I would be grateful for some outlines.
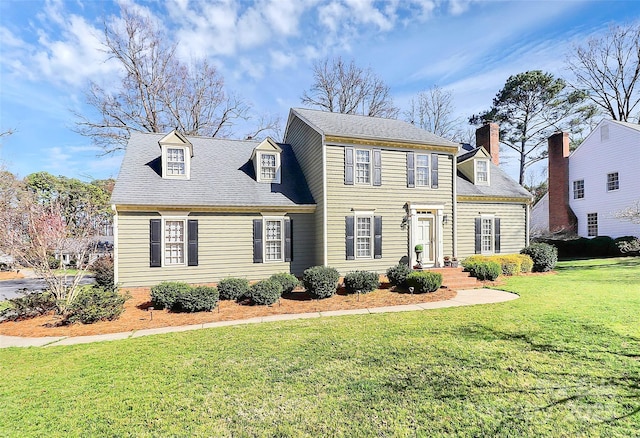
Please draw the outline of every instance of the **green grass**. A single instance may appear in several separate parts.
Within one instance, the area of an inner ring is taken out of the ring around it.
[[[303,320],[181,333],[66,347],[0,350],[0,436],[401,436],[589,436],[626,437],[639,435],[640,426],[640,258],[574,261],[560,263],[557,275],[514,277],[503,286],[520,294],[522,298],[506,303],[431,311]]]

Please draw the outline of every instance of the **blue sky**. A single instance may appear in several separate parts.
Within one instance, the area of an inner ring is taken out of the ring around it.
[[[605,1],[577,0],[555,1],[410,0],[303,0],[211,1],[173,0],[150,2],[128,0],[123,3],[144,8],[160,20],[178,44],[178,54],[185,59],[206,58],[216,65],[230,90],[252,103],[255,112],[275,114],[286,120],[289,107],[301,106],[300,95],[312,84],[312,63],[326,56],[352,58],[362,67],[370,67],[390,86],[395,105],[405,110],[411,97],[435,84],[453,92],[456,115],[463,118],[489,107],[493,97],[510,75],[537,68],[567,78],[563,60],[573,45],[605,32],[610,24],[628,24],[640,19],[640,1]],[[4,0],[0,2],[0,132],[15,128],[14,135],[1,139],[0,158],[7,169],[21,176],[38,171],[86,179],[116,177],[122,155],[101,156],[89,139],[72,132],[75,119],[70,109],[87,113],[83,93],[90,79],[108,86],[118,80],[118,66],[104,57],[99,40],[103,23],[118,14],[119,6],[116,2],[97,0],[40,1]],[[507,171],[516,178],[515,162],[507,162]],[[540,178],[538,169],[530,178]],[[237,136],[245,134],[239,126]]]

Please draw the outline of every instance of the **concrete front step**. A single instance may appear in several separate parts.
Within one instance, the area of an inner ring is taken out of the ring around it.
[[[470,276],[468,272],[464,272],[462,268],[433,268],[428,271],[440,273],[443,277],[443,285],[453,290],[460,290],[478,288],[482,288],[483,284],[475,278]]]

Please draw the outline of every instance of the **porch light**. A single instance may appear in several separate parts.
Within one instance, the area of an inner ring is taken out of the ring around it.
[[[447,224],[449,219],[449,216],[446,214],[444,214],[443,217],[443,224]]]

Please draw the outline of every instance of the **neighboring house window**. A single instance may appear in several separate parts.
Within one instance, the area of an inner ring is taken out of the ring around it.
[[[476,184],[484,185],[488,185],[489,181],[489,164],[488,160],[483,159],[475,160],[475,169],[476,173],[475,176],[475,180]]]
[[[600,131],[601,141],[604,141],[609,139],[609,126],[607,125],[603,125],[602,127],[601,125]]]
[[[382,216],[373,216],[372,212],[365,213],[361,212],[345,217],[346,227],[346,259],[351,260],[355,259],[382,258]]]
[[[416,154],[416,185],[421,186],[429,186],[429,155],[421,154]]]
[[[365,184],[370,184],[370,178],[371,169],[370,150],[361,150],[357,149],[356,152],[355,168],[356,172],[355,179],[356,183]]]
[[[584,197],[584,180],[575,180],[577,181],[573,181],[573,195],[574,199],[583,199]]]
[[[612,172],[614,173],[609,173],[607,176],[607,190],[609,191],[618,190],[619,188],[619,177],[618,172]]]
[[[254,263],[273,262],[290,262],[292,259],[292,222],[290,218],[284,217],[265,217],[262,219],[256,219],[253,221],[254,257]]]
[[[500,231],[500,219],[496,218],[492,215],[483,215],[475,219],[475,253],[480,254],[485,254],[500,253],[501,236]]]
[[[597,213],[588,213],[587,216],[587,231],[588,237],[593,237],[598,236],[598,217]]]
[[[150,267],[175,266],[185,265],[192,266],[198,266],[198,221],[172,218],[165,219],[150,219]]]
[[[176,175],[186,175],[185,160],[185,150],[182,148],[167,148],[167,175],[171,176]]]

